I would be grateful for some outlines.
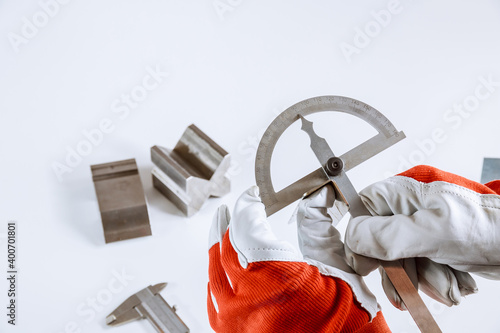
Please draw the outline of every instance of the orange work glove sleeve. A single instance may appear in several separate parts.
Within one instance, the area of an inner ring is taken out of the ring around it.
[[[322,275],[317,268],[304,262],[265,261],[250,263],[244,269],[239,262],[237,253],[232,246],[227,231],[220,246],[218,242],[209,249],[208,311],[210,324],[216,332],[236,332],[240,333],[251,332],[265,333],[290,332],[304,333],[309,332],[390,332],[381,311],[370,323],[369,314],[358,304],[348,284],[339,279]]]

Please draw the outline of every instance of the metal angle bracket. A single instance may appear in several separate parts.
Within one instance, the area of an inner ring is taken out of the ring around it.
[[[126,299],[122,304],[106,317],[106,324],[112,326],[116,326],[140,319],[147,319],[159,333],[189,333],[190,330],[177,314],[175,306],[170,306],[159,293],[166,287],[167,283],[160,283],[153,286],[149,286]]]
[[[151,159],[155,166],[152,171],[153,185],[158,190],[180,209],[183,214],[189,217],[199,211],[205,201],[210,197],[220,197],[230,192],[230,181],[227,174],[230,166],[230,155],[221,147],[192,123],[184,132],[174,149],[170,149],[154,145],[151,149]]]
[[[152,235],[151,231],[145,197],[137,166],[135,159],[130,159],[126,160],[95,165],[91,165],[91,170],[96,193],[100,210],[104,233],[106,243]]]

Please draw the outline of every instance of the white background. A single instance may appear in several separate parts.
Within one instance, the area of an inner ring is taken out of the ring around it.
[[[490,96],[480,101],[466,117],[453,113],[453,104],[472,103],[481,77],[500,82],[500,3],[496,1],[401,1],[385,26],[375,23],[373,13],[388,9],[389,1],[219,1],[232,9],[218,14],[213,1],[72,1],[63,5],[44,23],[41,5],[36,1],[0,1],[0,139],[2,162],[0,178],[0,268],[6,272],[5,233],[8,220],[18,221],[19,237],[18,326],[6,325],[7,283],[0,272],[0,332],[155,332],[146,320],[114,328],[105,326],[105,317],[127,297],[150,284],[169,282],[162,295],[171,304],[177,304],[181,316],[193,332],[211,332],[206,313],[207,239],[211,218],[218,204],[232,205],[239,194],[254,183],[253,156],[260,134],[278,113],[298,101],[320,95],[344,95],[364,101],[385,114],[399,130],[405,130],[407,139],[348,173],[358,190],[397,171],[402,161],[429,164],[479,181],[483,157],[499,157],[500,86],[493,87]],[[222,199],[211,199],[195,217],[186,219],[151,186],[149,148],[155,144],[173,147],[186,127],[193,122],[232,154],[234,160],[232,192]],[[153,236],[105,245],[89,165],[136,157],[147,198]],[[466,298],[459,307],[448,308],[424,298],[444,332],[499,332],[500,324],[497,307],[500,283],[477,278],[480,293]],[[273,175],[282,186],[318,166],[308,149],[308,138],[294,126],[278,145],[273,164]],[[318,133],[326,138],[338,154],[371,136],[369,126],[352,119],[331,114],[313,116]],[[113,129],[59,180],[52,167],[65,163],[68,152],[86,140],[83,132],[97,128],[105,117],[113,122]],[[114,112],[113,103],[140,85],[149,68],[157,68],[170,74],[127,115]],[[381,304],[388,322],[394,332],[418,332],[408,315],[390,307],[380,286],[377,272],[366,280]],[[295,229],[286,223],[294,207],[289,207],[271,218],[276,234],[295,243]],[[132,279],[117,293],[106,292],[115,272],[125,271]],[[24,17],[31,22],[38,18],[39,30],[23,37]],[[440,128],[446,139],[438,143],[429,143],[433,131]],[[368,41],[354,43],[357,34],[366,28],[371,29]],[[340,49],[347,44],[360,47],[348,58]],[[104,304],[91,310],[88,301],[99,296]],[[26,38],[19,45],[12,42],[14,38]]]

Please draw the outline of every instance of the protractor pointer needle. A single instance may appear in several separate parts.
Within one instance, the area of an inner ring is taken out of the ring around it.
[[[335,155],[328,144],[325,139],[317,135],[313,128],[313,122],[309,121],[301,115],[299,114],[302,124],[301,129],[309,135],[311,141],[310,146],[322,166],[326,166],[329,159],[336,156]]]
[[[304,118],[301,114],[299,116],[302,122],[302,127],[300,128],[309,135],[311,142],[310,146],[330,179],[332,180],[339,189],[343,197],[342,199],[348,204],[351,216],[371,215],[361,200],[357,192],[343,169],[343,160],[335,156],[325,139],[317,135],[313,128],[313,123]]]

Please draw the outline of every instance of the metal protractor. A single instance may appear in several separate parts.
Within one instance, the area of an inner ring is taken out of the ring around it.
[[[283,112],[273,121],[264,134],[259,146],[256,159],[256,182],[260,189],[260,194],[268,216],[306,195],[331,182],[335,189],[336,200],[343,201],[349,208],[349,212],[352,217],[371,215],[347,176],[345,172],[401,140],[405,137],[404,133],[397,131],[390,121],[378,111],[366,104],[350,98],[337,96],[324,96],[305,100],[294,105]],[[270,168],[271,157],[275,146],[282,133],[299,118],[302,123],[301,129],[309,135],[310,141],[310,146],[320,163],[321,167],[280,191],[276,192],[272,183]],[[306,119],[306,115],[325,111],[332,111],[348,113],[364,120],[377,130],[378,134],[339,157],[334,154],[326,140],[318,135],[314,130],[312,122]],[[441,331],[431,314],[418,294],[417,281],[411,281],[401,262],[397,261],[392,262],[380,261],[381,265],[422,333],[440,333]]]
[[[271,215],[330,181],[322,166],[309,174],[278,192],[275,191],[271,177],[270,165],[272,154],[278,140],[285,130],[302,116],[306,116],[310,114],[329,111],[347,113],[364,120],[377,130],[378,134],[339,157],[343,162],[343,170],[348,171],[366,160],[405,138],[405,133],[397,130],[389,120],[381,113],[369,105],[351,98],[339,96],[322,96],[308,99],[300,102],[290,107],[283,112],[269,125],[260,142],[257,152],[255,169],[256,183],[259,187],[262,201],[266,208],[267,216]]]

